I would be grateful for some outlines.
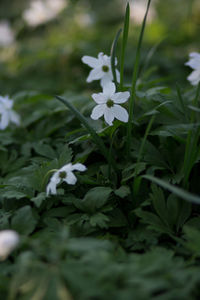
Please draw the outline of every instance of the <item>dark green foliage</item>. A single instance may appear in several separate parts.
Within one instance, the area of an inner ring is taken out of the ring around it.
[[[174,35],[151,49],[141,43],[145,26],[145,21],[141,31],[137,28],[133,30],[129,17],[130,7],[127,3],[124,24],[122,37],[113,33],[118,20],[122,21],[122,10],[120,1],[105,1],[105,8],[101,1],[85,0],[83,4],[77,0],[76,3],[84,6],[93,12],[97,22],[103,28],[97,28],[95,24],[83,29],[72,20],[75,13],[75,1],[60,15],[61,21],[55,20],[32,30],[20,27],[17,37],[19,44],[16,52],[3,68],[0,86],[3,92],[12,91],[16,111],[21,115],[22,123],[19,128],[11,124],[5,131],[0,131],[0,230],[13,229],[20,234],[20,243],[7,259],[0,262],[0,299],[17,300],[155,300],[195,300],[200,298],[200,187],[199,183],[200,141],[199,88],[186,86],[186,73],[183,64],[191,46],[191,38],[195,36],[195,29],[183,29],[180,37],[176,42]],[[118,68],[120,72],[119,92],[132,89],[131,106],[128,102],[123,105],[132,113],[129,121],[127,141],[127,124],[115,120],[113,126],[106,126],[102,120],[94,121],[89,117],[94,104],[90,94],[102,91],[97,82],[86,87],[84,73],[89,71],[80,63],[82,55],[97,55],[101,50],[108,54],[111,39],[116,35],[111,53],[113,74],[115,74],[115,56],[118,56]],[[46,186],[55,171],[70,162],[87,165],[86,173],[76,172],[77,185],[68,185],[65,181],[57,186],[57,195],[46,195]],[[150,25],[145,40],[155,39],[153,30],[167,30],[161,19],[159,24]],[[18,9],[12,4],[13,16],[8,15],[13,25],[17,24],[24,1]],[[157,1],[157,10],[160,14],[171,7],[165,2]],[[113,7],[109,12],[106,19],[106,7]],[[140,32],[140,41],[137,49],[136,40]],[[133,63],[135,67],[131,84]],[[169,27],[175,29],[171,20]],[[185,36],[188,44],[182,42]],[[180,84],[174,84],[180,77]],[[8,6],[0,3],[0,8]]]

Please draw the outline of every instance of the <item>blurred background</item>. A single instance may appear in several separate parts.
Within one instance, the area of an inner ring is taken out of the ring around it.
[[[86,55],[97,56],[98,52],[110,53],[111,44],[118,29],[122,26],[127,0],[0,0],[0,95],[16,93],[22,91],[38,91],[43,93],[58,94],[68,90],[75,91],[81,91],[85,89],[94,88],[97,82],[92,83],[88,86],[85,81],[90,68],[81,62],[81,56]],[[191,70],[184,65],[191,51],[200,52],[200,0],[152,0],[142,50],[142,65],[149,52],[153,53],[146,72],[146,79],[149,75],[157,82],[173,86],[175,82],[190,86],[186,79]],[[131,79],[132,67],[134,63],[135,52],[141,24],[146,8],[147,0],[130,0],[131,14],[129,39],[126,54],[126,79],[128,83]],[[120,53],[120,40],[117,51]]]

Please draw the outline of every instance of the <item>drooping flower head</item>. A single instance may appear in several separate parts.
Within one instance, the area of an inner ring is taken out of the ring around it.
[[[115,84],[111,82],[103,86],[103,93],[93,94],[92,97],[97,104],[93,109],[91,116],[92,119],[96,120],[100,118],[100,117],[104,115],[105,122],[109,125],[113,124],[114,117],[115,118],[123,122],[128,122],[128,114],[125,108],[121,107],[119,104],[125,103],[128,99],[130,97],[130,93],[128,91],[124,92],[119,92],[115,93],[116,89]]]
[[[54,173],[50,180],[49,184],[48,184],[46,189],[47,197],[49,194],[53,194],[55,195],[57,193],[56,188],[58,184],[62,182],[66,182],[68,184],[73,185],[76,183],[77,179],[75,175],[74,176],[73,171],[77,170],[78,171],[84,171],[87,169],[83,164],[79,163],[77,163],[73,165],[70,163],[65,165]]]
[[[189,61],[184,64],[190,67],[195,70],[187,77],[187,78],[193,86],[194,85],[198,85],[198,84],[200,81],[200,53],[193,52],[189,54],[190,58]]]
[[[13,100],[11,99],[7,96],[3,97],[4,96],[0,96],[0,130],[4,130],[9,124],[11,122],[17,124],[15,125],[19,125],[20,123],[20,118],[18,114],[12,109],[13,105]]]
[[[4,230],[0,231],[0,260],[3,260],[7,258],[7,257],[14,249],[18,244],[19,242],[19,237],[18,233],[12,230]]]
[[[92,82],[94,80],[100,80],[100,83],[102,87],[109,82],[111,82],[113,81],[113,77],[111,67],[111,57],[108,56],[103,54],[101,51],[98,55],[98,58],[93,57],[89,56],[83,56],[82,58],[82,62],[90,66],[93,70],[90,71],[89,76],[88,76],[86,81],[88,82]],[[116,70],[117,81],[119,82],[120,74],[118,70]],[[117,58],[115,61],[115,64],[117,64]]]

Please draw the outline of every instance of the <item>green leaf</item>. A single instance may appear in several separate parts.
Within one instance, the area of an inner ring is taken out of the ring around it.
[[[115,190],[114,193],[121,198],[124,198],[130,194],[130,188],[128,186],[122,185],[119,189]]]
[[[179,206],[179,212],[177,222],[177,230],[183,226],[190,216],[192,211],[192,204],[188,202],[184,202],[182,200]]]
[[[39,193],[36,197],[31,198],[30,200],[35,203],[35,206],[39,208],[43,202],[44,200],[45,202],[46,197],[46,193],[44,192]]]
[[[197,229],[193,227],[188,226],[184,226],[184,231],[186,236],[185,236],[187,240],[185,244],[186,247],[192,251],[195,255],[196,256],[200,257],[200,231]]]
[[[167,205],[167,215],[168,215],[167,219],[170,226],[176,226],[177,224],[177,219],[180,214],[179,207],[180,200],[174,194],[170,194],[168,198],[166,203]],[[188,202],[183,202],[186,203]]]
[[[12,229],[17,231],[19,234],[23,234],[27,235],[31,233],[32,233],[36,226],[37,222],[35,215],[34,215],[31,207],[27,205],[19,209],[15,212],[13,217],[11,221],[11,225]]]
[[[93,213],[97,211],[106,204],[112,191],[112,189],[108,187],[97,187],[93,188],[88,191],[83,199],[84,200],[77,199],[74,201],[74,205],[81,210],[86,212]]]
[[[161,233],[166,233],[170,235],[172,234],[171,230],[167,227],[157,215],[147,211],[142,210],[141,208],[137,208],[135,211],[136,215],[142,219],[142,222],[149,225],[149,228]]]
[[[92,226],[94,227],[99,226],[101,228],[108,228],[109,218],[104,214],[99,212],[91,216],[89,221],[91,225]]]
[[[158,215],[168,227],[167,216],[167,211],[166,207],[165,198],[163,192],[160,188],[155,185],[153,185],[151,186],[152,190],[152,194],[151,192],[150,197],[152,199],[153,205]]]
[[[20,199],[25,198],[27,197],[26,193],[22,192],[17,190],[17,188],[13,186],[10,186],[5,188],[0,191],[0,195],[4,198],[9,199]]]
[[[55,152],[50,145],[44,144],[40,142],[41,143],[37,143],[33,144],[33,147],[36,152],[37,153],[41,155],[42,156],[53,159],[54,158],[56,157],[56,153]]]

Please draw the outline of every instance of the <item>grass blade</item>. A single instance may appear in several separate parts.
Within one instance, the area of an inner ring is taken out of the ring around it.
[[[121,90],[123,89],[123,85],[124,69],[125,51],[127,43],[129,27],[130,12],[130,8],[129,3],[127,3],[125,16],[124,23],[123,31],[122,46],[121,52],[120,65],[120,85],[119,89]]]
[[[175,186],[167,182],[163,181],[163,180],[150,175],[144,175],[141,177],[151,181],[164,188],[168,190],[177,196],[189,202],[193,203],[200,204],[200,197],[196,195],[190,193],[181,188]]]
[[[116,166],[114,160],[109,157],[109,152],[105,146],[102,140],[95,131],[89,124],[86,119],[71,103],[65,99],[59,96],[57,96],[55,97],[71,110],[74,114],[85,127],[90,134],[93,139],[93,140],[99,148],[101,152],[108,162],[110,164],[116,169]]]
[[[137,47],[133,73],[132,79],[131,94],[129,102],[129,119],[127,127],[127,154],[130,155],[130,146],[132,127],[133,113],[134,109],[135,93],[136,83],[138,75],[140,59],[140,56],[141,48],[146,22],[147,17],[151,1],[152,0],[148,0],[147,8],[145,14],[143,21],[141,30]]]
[[[155,118],[155,115],[153,115],[150,120],[146,129],[144,137],[141,144],[137,160],[137,164],[140,162],[144,148],[145,143],[148,135],[150,131]]]
[[[116,49],[118,40],[121,33],[122,29],[120,28],[117,33],[111,47],[111,68],[113,76],[114,84],[115,82],[116,87],[118,87],[117,79],[116,74],[115,60],[116,56]]]

